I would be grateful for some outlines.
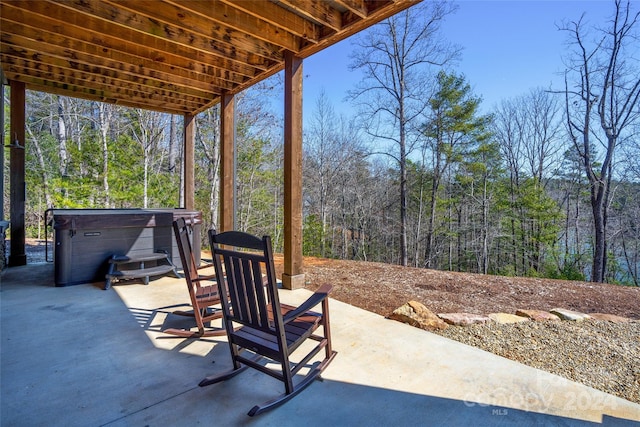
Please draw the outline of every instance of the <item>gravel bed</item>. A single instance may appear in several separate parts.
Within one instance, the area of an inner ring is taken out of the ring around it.
[[[433,332],[443,336],[566,378],[619,397],[640,404],[640,322],[616,323],[589,319],[581,322],[565,321],[528,322],[513,324],[500,324],[493,322],[468,326],[451,326],[447,329]]]

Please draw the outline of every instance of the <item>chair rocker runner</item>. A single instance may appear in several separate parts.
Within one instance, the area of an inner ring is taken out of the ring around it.
[[[328,302],[328,295],[331,290],[331,285],[324,285],[298,307],[280,304],[273,260],[270,236],[260,238],[241,232],[231,231],[218,234],[210,229],[209,235],[215,271],[218,278],[226,277],[219,281],[220,293],[230,297],[222,300],[223,313],[233,364],[233,370],[221,374],[207,377],[200,382],[200,387],[230,379],[250,366],[285,383],[285,393],[261,405],[253,407],[247,415],[252,416],[273,408],[291,399],[316,379],[337,354],[331,347]],[[305,355],[292,361],[291,356],[308,339],[317,341]],[[294,376],[305,367],[309,368],[306,375],[294,383]],[[324,349],[324,359],[311,364],[310,360]],[[320,304],[322,313],[307,311]],[[267,367],[274,364],[280,366],[275,368]],[[263,278],[262,266],[267,277]],[[322,334],[317,333],[322,326]]]
[[[189,237],[192,228],[186,223],[185,218],[178,218],[173,223],[173,228],[191,303],[193,311],[174,311],[173,314],[194,317],[198,330],[180,329],[172,328],[164,330],[164,333],[191,338],[195,338],[226,335],[225,328],[206,328],[205,324],[223,317],[222,311],[220,307],[220,298],[214,276],[199,276],[198,267],[194,258]]]

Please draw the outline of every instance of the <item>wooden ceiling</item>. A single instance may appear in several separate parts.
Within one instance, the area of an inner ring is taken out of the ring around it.
[[[284,52],[288,51],[305,58],[414,4],[420,0],[72,0],[0,0],[0,62],[6,79],[25,82],[27,89],[178,114],[197,114],[218,102],[222,93],[234,94],[280,71],[284,65]]]

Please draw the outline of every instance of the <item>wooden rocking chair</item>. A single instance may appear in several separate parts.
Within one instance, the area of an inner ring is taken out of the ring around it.
[[[206,377],[198,385],[205,386],[229,379],[251,366],[283,382],[285,389],[284,394],[259,406],[254,406],[247,414],[253,416],[273,408],[291,399],[316,379],[337,354],[332,350],[329,324],[328,293],[332,290],[330,285],[321,286],[314,294],[298,307],[280,304],[273,261],[271,241],[267,235],[261,239],[246,233],[231,231],[218,234],[210,229],[209,236],[216,276],[225,279],[218,282],[221,294],[228,294],[230,298],[222,300],[224,318],[233,364],[233,370],[218,375]],[[318,341],[308,353],[294,362],[289,357],[308,339]],[[306,365],[309,371],[301,380],[294,382],[294,376]],[[325,358],[308,366],[309,361],[324,348]],[[319,304],[323,307],[321,313],[307,311]],[[273,362],[280,367],[269,368],[265,362]],[[321,325],[323,333],[319,335],[317,331]]]
[[[198,269],[192,250],[189,235],[191,228],[186,222],[184,218],[179,218],[173,222],[174,232],[191,303],[193,311],[174,311],[173,314],[194,317],[198,330],[169,328],[162,332],[183,337],[194,338],[226,335],[226,331],[223,327],[217,328],[206,328],[204,324],[223,317],[220,305],[221,301],[219,296],[217,283],[215,283],[215,275],[199,276]]]

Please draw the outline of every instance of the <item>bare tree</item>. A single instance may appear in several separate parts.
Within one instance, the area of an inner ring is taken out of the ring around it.
[[[511,99],[502,101],[495,114],[495,126],[493,130],[500,143],[501,150],[513,179],[517,186],[522,174],[541,182],[553,176],[552,173],[562,160],[561,151],[562,107],[559,101],[549,92],[540,88],[530,90],[528,94]]]
[[[66,98],[59,96],[55,96],[57,103],[57,114],[52,114],[51,117],[57,117],[58,124],[57,129],[58,130],[57,135],[59,145],[60,161],[60,174],[63,176],[67,175],[68,171],[69,155],[68,156],[67,141],[68,137],[67,126],[65,120],[67,106],[65,104]],[[51,129],[55,129],[55,127],[51,125]]]
[[[413,124],[427,106],[429,98],[427,81],[430,66],[447,64],[457,56],[458,50],[444,42],[439,35],[440,26],[445,17],[456,10],[456,6],[446,1],[424,3],[405,10],[362,33],[355,41],[357,49],[353,54],[351,68],[363,70],[365,78],[350,94],[351,99],[358,102],[366,132],[377,140],[391,144],[394,150],[383,152],[397,162],[399,172],[400,194],[400,263],[405,267],[408,263],[407,232],[407,208],[408,200],[407,177],[407,159],[419,138],[418,126]]]
[[[560,101],[550,93],[540,88],[530,90],[528,94],[502,101],[495,113],[494,120],[493,133],[499,145],[509,176],[509,195],[512,212],[510,219],[511,252],[512,262],[517,273],[525,273],[530,266],[527,257],[529,243],[525,241],[527,235],[539,236],[539,229],[533,229],[531,234],[525,229],[530,213],[520,199],[524,196],[530,179],[535,187],[544,185],[553,175],[563,157],[558,154],[561,148],[562,108]],[[539,239],[535,239],[535,245],[541,245]],[[520,234],[521,242],[515,241]],[[532,253],[540,254],[539,248]]]
[[[624,178],[622,187],[618,195],[619,202],[615,204],[618,220],[620,224],[620,233],[618,243],[619,250],[618,254],[626,267],[627,284],[633,284],[640,287],[640,184],[640,161],[640,138],[637,137],[640,133],[640,121],[638,121],[632,134],[637,136],[624,148]]]
[[[39,140],[34,134],[32,129],[30,126],[26,126],[26,131],[29,136],[29,146],[32,146],[38,163],[39,169],[41,171],[42,181],[42,188],[45,199],[45,205],[47,209],[53,207],[53,203],[49,187],[50,175],[47,169],[45,157]]]
[[[362,155],[357,131],[354,125],[343,116],[336,116],[335,111],[323,90],[316,101],[316,108],[312,116],[304,142],[304,163],[305,207],[311,214],[317,214],[320,222],[320,255],[325,258],[330,248],[327,248],[327,238],[332,221],[332,217],[338,209],[338,200],[342,198],[339,189],[347,184],[343,180],[346,173],[352,166],[352,162],[354,158]],[[339,225],[344,229],[346,224]]]
[[[605,277],[607,265],[607,229],[608,211],[611,198],[611,183],[616,171],[616,154],[627,139],[627,130],[632,129],[640,114],[638,107],[640,95],[640,60],[632,54],[637,42],[637,28],[640,12],[633,12],[630,1],[616,0],[614,13],[607,28],[597,29],[597,36],[593,42],[589,42],[584,15],[578,20],[565,23],[561,28],[569,34],[572,52],[568,55],[564,89],[568,131],[575,150],[581,159],[590,187],[590,198],[594,230],[594,242],[591,281],[602,282]]]
[[[553,172],[562,160],[561,151],[562,107],[561,102],[549,92],[540,88],[532,90],[524,99],[523,104],[527,125],[525,151],[530,176],[543,183],[553,176]]]
[[[255,158],[255,162],[246,167],[246,152],[256,147],[255,154],[259,154],[264,145],[257,148],[255,142],[260,141],[266,145],[275,139],[272,134],[276,121],[269,109],[274,90],[275,78],[271,78],[235,96],[235,130],[234,165],[236,178],[235,201],[237,228],[241,229],[249,223],[246,212],[253,216],[251,203],[265,204],[244,195],[250,193],[254,184],[259,188],[259,184],[251,182],[262,166],[259,162],[265,160],[259,156]],[[214,107],[206,110],[196,116],[197,123],[195,136],[197,153],[196,160],[196,193],[206,195],[206,208],[205,221],[208,228],[217,228],[218,221],[220,176],[220,104]],[[278,233],[275,228],[268,231],[276,245]],[[268,232],[264,230],[250,229],[256,234]],[[170,169],[172,162],[177,169],[181,166],[170,159]],[[266,228],[271,222],[271,218],[268,223],[264,222]],[[260,219],[251,219],[259,223]],[[248,171],[243,175],[243,168]],[[178,153],[179,147],[175,147]]]
[[[132,112],[134,120],[132,124],[133,129],[132,134],[134,138],[140,145],[143,151],[143,164],[144,168],[143,185],[143,207],[147,209],[149,200],[148,195],[149,175],[152,157],[153,152],[162,139],[164,131],[163,114],[158,112],[140,109],[133,109]]]
[[[206,175],[200,184],[207,187],[208,201],[208,211],[206,214],[208,218],[208,227],[213,228],[218,228],[219,190],[220,146],[220,111],[218,106],[206,110],[197,116],[196,137],[198,152],[203,162],[202,168]]]
[[[306,187],[307,189],[305,198],[309,205],[310,211],[318,213],[321,226],[320,256],[326,257],[326,236],[329,219],[329,193],[332,185],[332,181],[336,171],[332,164],[332,159],[341,152],[337,144],[334,128],[336,117],[332,106],[323,90],[316,101],[316,108],[311,120],[310,129],[306,134],[304,156],[305,165],[304,170]]]
[[[113,207],[112,202],[110,199],[109,176],[109,148],[108,146],[110,127],[112,123],[114,114],[115,107],[113,105],[104,103],[98,103],[98,125],[100,132],[100,138],[102,150],[102,174],[104,197],[104,205],[107,207]]]
[[[282,153],[283,147],[277,134],[278,122],[272,110],[271,105],[279,80],[275,77],[266,80],[244,91],[236,96],[236,175],[237,179],[236,192],[236,226],[238,230],[250,232],[257,235],[270,234],[275,248],[280,244],[282,233],[278,223],[282,210]]]

